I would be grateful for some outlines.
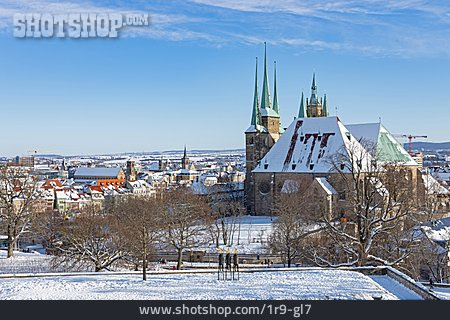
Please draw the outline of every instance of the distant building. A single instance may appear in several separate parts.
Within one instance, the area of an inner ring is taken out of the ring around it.
[[[34,167],[35,161],[35,160],[34,156],[16,156],[15,159],[14,163],[19,166],[28,167]]]
[[[112,185],[117,187],[122,185],[125,181],[125,174],[121,168],[117,167],[110,168],[102,167],[80,167],[75,170],[74,175],[74,179],[77,181],[97,181],[97,185],[101,187],[106,186]]]
[[[135,161],[129,160],[128,159],[126,166],[126,180],[129,181],[136,181],[137,179],[137,172],[135,168]]]
[[[181,160],[181,169],[190,170],[195,170],[195,166],[191,163],[189,158],[188,158],[187,154],[186,145],[184,148],[184,152],[183,156]]]
[[[414,154],[413,153],[412,157],[416,163],[420,166],[418,167],[423,168],[423,153],[419,152]]]
[[[132,194],[137,195],[151,195],[155,193],[154,189],[150,184],[143,180],[137,180],[135,181],[127,181],[126,183],[126,187]]]

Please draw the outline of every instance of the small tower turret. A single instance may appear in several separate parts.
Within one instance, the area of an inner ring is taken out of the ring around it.
[[[311,89],[311,95],[309,100],[309,102],[307,98],[307,117],[320,117],[325,116],[323,113],[322,103],[318,98],[316,81],[315,77],[315,73],[313,73],[313,77]]]

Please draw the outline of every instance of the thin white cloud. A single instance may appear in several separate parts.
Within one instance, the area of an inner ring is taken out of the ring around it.
[[[316,1],[310,0],[297,1],[293,0],[278,1],[268,0],[193,0],[186,2],[157,4],[136,2],[129,6],[120,1],[117,7],[114,1],[98,2],[44,0],[19,2],[11,0],[2,0],[0,7],[0,31],[12,33],[12,15],[17,12],[47,12],[55,14],[89,12],[120,13],[149,13],[151,24],[148,28],[138,28],[126,27],[121,30],[120,37],[144,37],[176,41],[202,41],[214,46],[222,46],[230,43],[252,45],[267,41],[275,45],[293,46],[303,50],[327,50],[341,52],[351,51],[367,55],[391,55],[407,57],[421,55],[450,55],[450,5],[438,0],[368,0],[364,1],[342,0],[333,1],[329,0]],[[150,12],[146,11],[142,8],[148,8]]]

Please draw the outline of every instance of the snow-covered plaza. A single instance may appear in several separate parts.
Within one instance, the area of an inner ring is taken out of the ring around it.
[[[217,281],[217,273],[169,273],[150,274],[147,281],[142,281],[140,274],[115,274],[107,273],[91,275],[65,275],[41,277],[9,278],[0,278],[0,299],[76,299],[89,300],[112,299],[153,299],[157,300],[188,299],[196,300],[223,299],[344,299],[371,300],[375,298],[390,299],[421,299],[418,295],[394,280],[387,276],[367,276],[355,271],[320,269],[306,269],[293,271],[247,272],[241,272],[239,281]]]

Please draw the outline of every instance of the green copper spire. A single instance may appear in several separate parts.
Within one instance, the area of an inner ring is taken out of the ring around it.
[[[268,76],[267,66],[266,49],[266,42],[264,42],[265,47],[264,56],[264,68],[263,83],[262,94],[261,105],[261,109],[271,108],[270,94]]]
[[[324,94],[323,105],[323,113],[326,118],[329,115],[328,110],[326,95],[327,94]]]
[[[317,89],[315,78],[315,73],[313,73],[313,77],[311,89],[311,95],[310,99],[309,104],[314,105],[318,104]]]
[[[302,91],[301,101],[300,104],[299,115],[298,113],[298,118],[306,118],[307,116],[307,115],[304,102],[304,95]]]
[[[260,110],[258,87],[257,82],[258,84],[258,74],[257,76],[258,70],[258,60],[256,57],[255,83],[254,93],[253,108],[251,121],[251,125],[255,126],[256,129],[256,127],[261,125],[262,124]]]
[[[279,113],[279,107],[277,95],[277,91],[276,76],[276,61],[274,61],[274,92],[273,105],[273,109],[278,115]]]

